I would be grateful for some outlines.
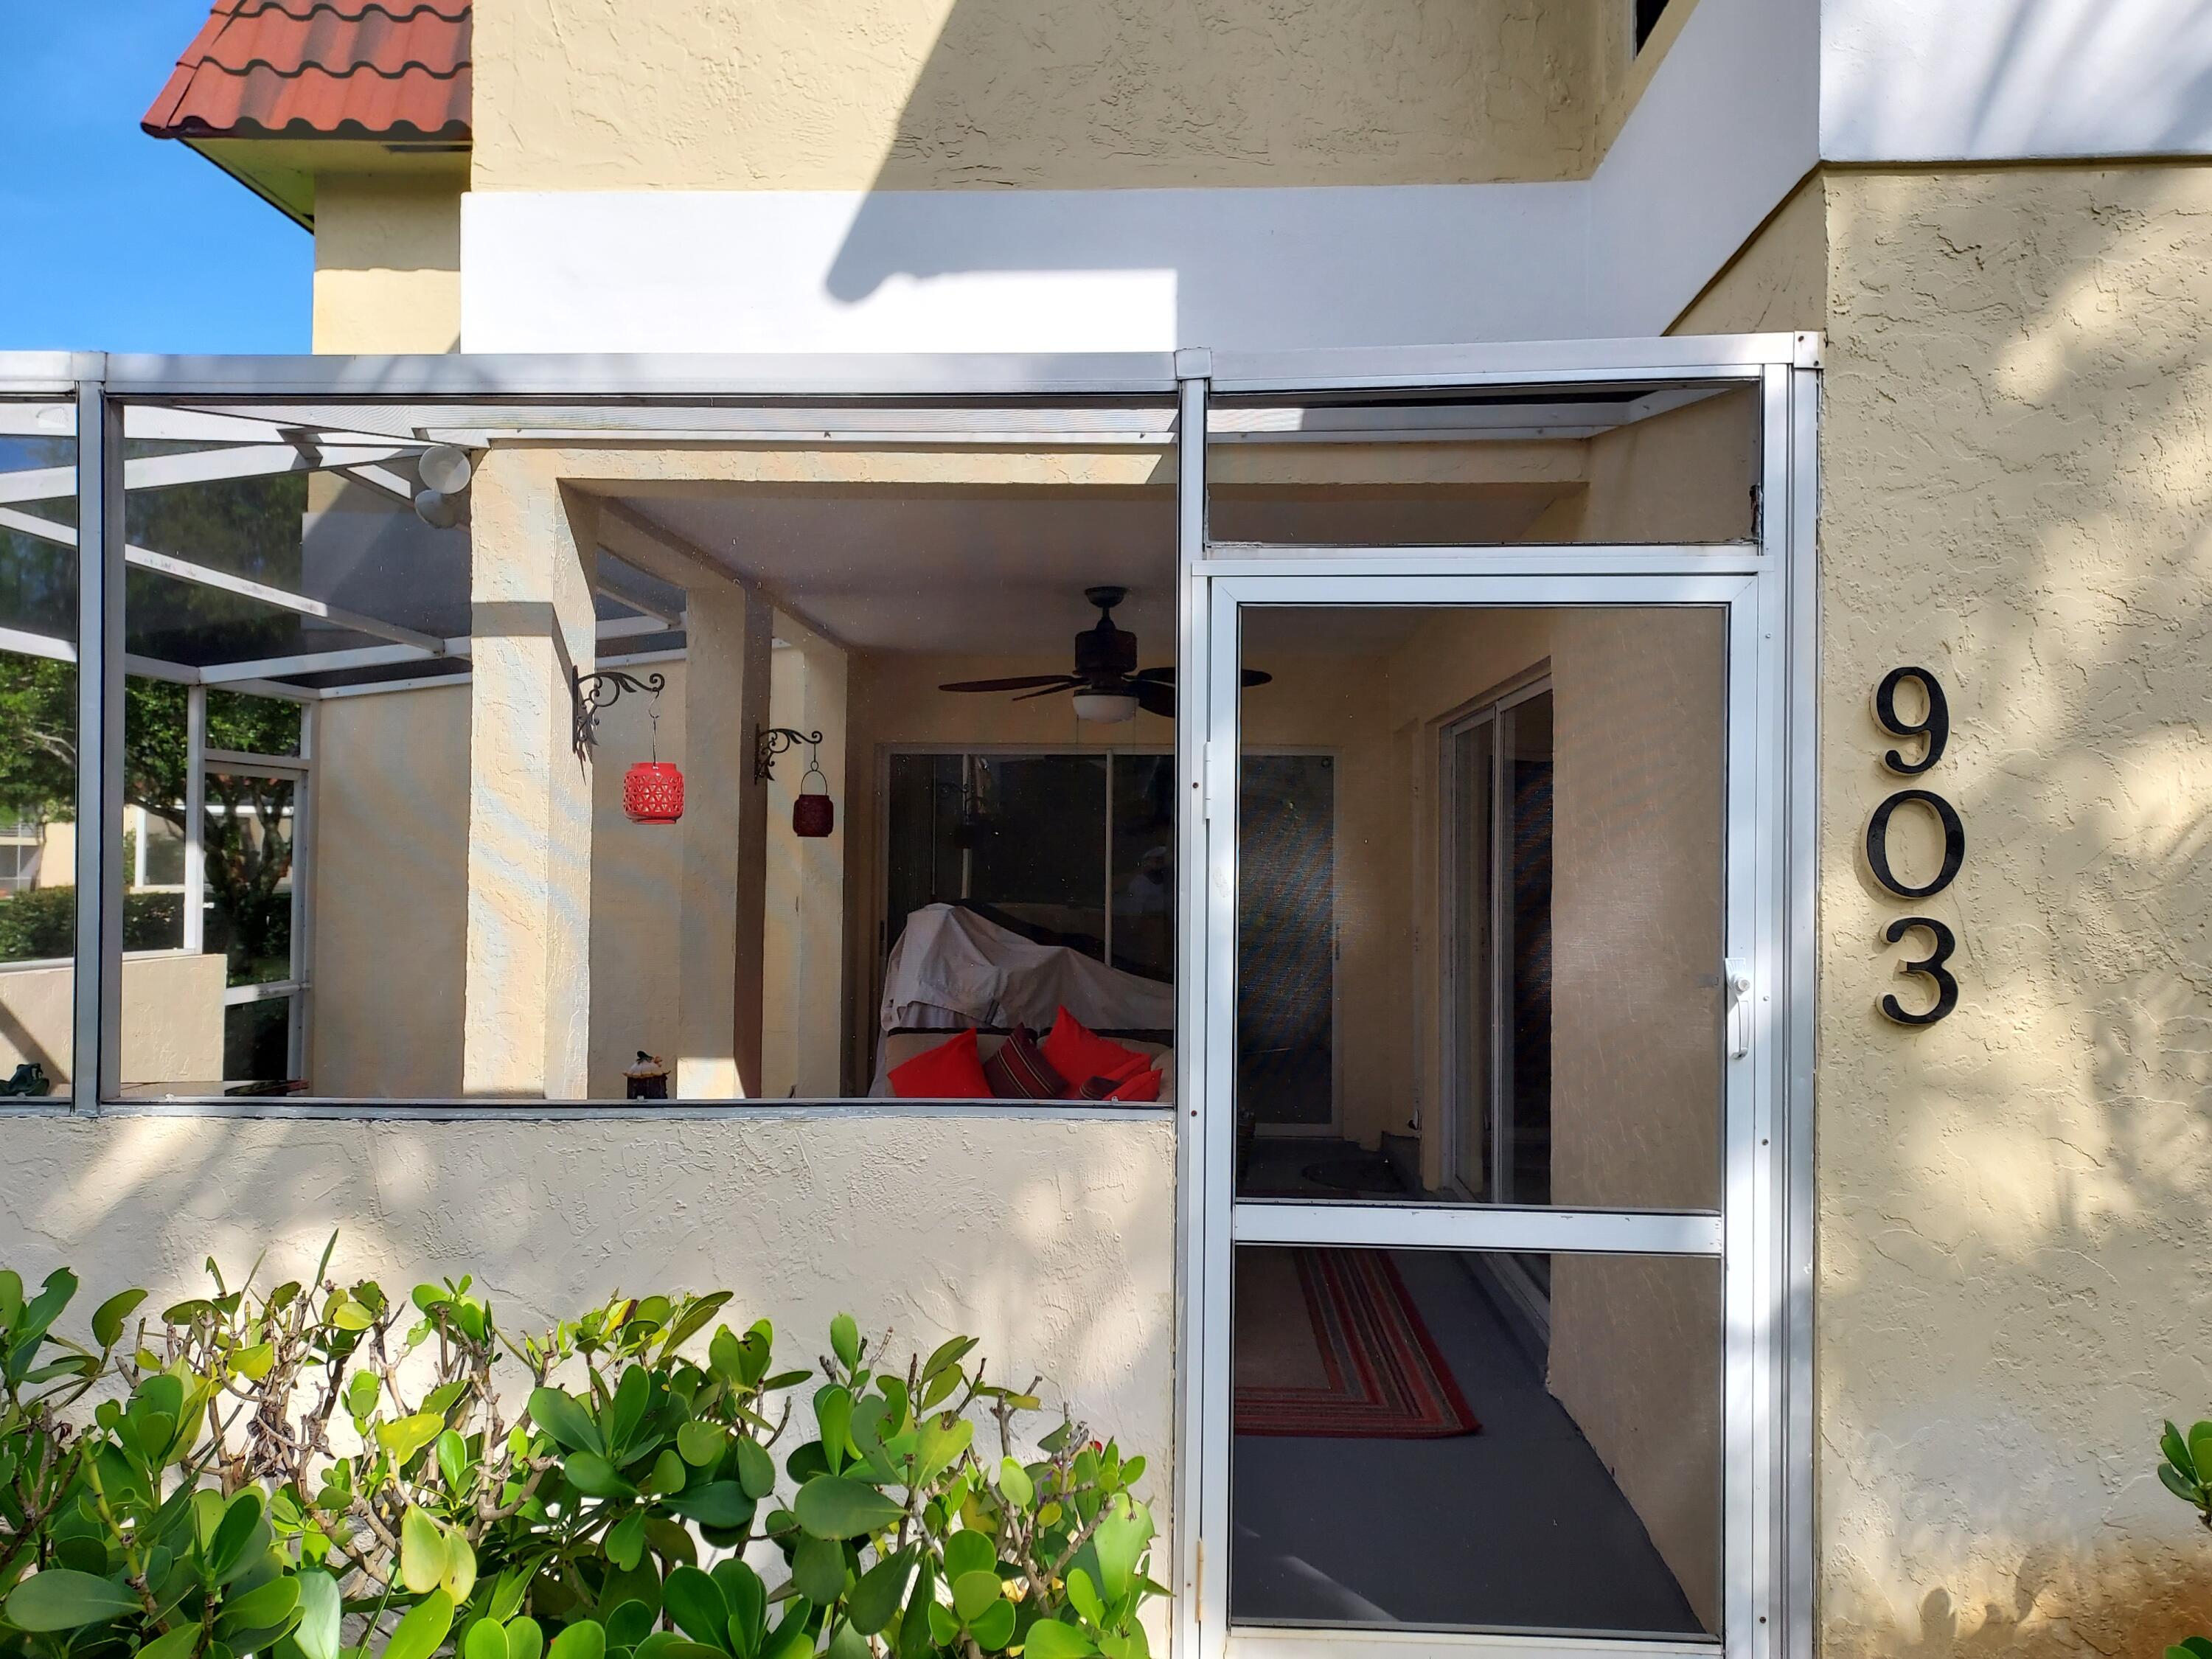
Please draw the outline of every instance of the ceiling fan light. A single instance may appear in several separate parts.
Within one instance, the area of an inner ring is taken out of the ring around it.
[[[1123,723],[1133,719],[1139,708],[1139,698],[1133,693],[1090,690],[1076,692],[1072,700],[1078,720],[1091,723]]]

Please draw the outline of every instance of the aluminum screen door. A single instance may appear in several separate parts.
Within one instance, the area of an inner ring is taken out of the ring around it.
[[[1774,1334],[1761,1315],[1759,1153],[1771,1104],[1758,1065],[1776,758],[1761,746],[1760,690],[1777,671],[1753,559],[1687,549],[1673,573],[1534,574],[1526,556],[1425,550],[1209,561],[1206,588],[1206,995],[1200,1644],[1208,1654],[1480,1645],[1752,1655],[1766,1602],[1767,1376]],[[1238,932],[1273,895],[1286,910],[1322,885],[1335,895],[1334,988],[1346,1045],[1331,1082],[1297,1075],[1304,1034],[1279,968]],[[1338,805],[1301,842],[1279,829],[1297,802],[1273,802],[1262,859],[1243,857],[1252,809],[1241,757],[1273,744],[1326,739],[1335,744]],[[1268,1137],[1262,1090],[1334,1088],[1340,1143]],[[1451,1176],[1452,1126],[1489,1137],[1474,1186]],[[1485,727],[1479,767],[1464,760],[1469,720]]]

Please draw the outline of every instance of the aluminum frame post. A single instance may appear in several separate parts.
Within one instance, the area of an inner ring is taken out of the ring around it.
[[[120,823],[123,711],[124,490],[122,410],[107,399],[104,379],[80,381],[76,393],[78,549],[76,813],[76,926],[70,1091],[72,1110],[96,1115],[102,1097],[118,1086],[123,878]]]

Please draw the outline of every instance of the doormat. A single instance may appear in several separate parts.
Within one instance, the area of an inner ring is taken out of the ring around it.
[[[1444,1438],[1480,1432],[1480,1427],[1387,1252],[1300,1247],[1238,1251],[1233,1371],[1233,1431],[1239,1435],[1343,1438]]]

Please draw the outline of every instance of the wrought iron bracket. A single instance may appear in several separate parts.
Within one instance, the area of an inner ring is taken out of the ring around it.
[[[643,679],[621,671],[604,671],[587,674],[572,671],[572,699],[574,709],[573,749],[580,761],[586,759],[594,741],[593,731],[599,710],[613,703],[623,691],[659,695],[665,689],[665,675],[656,672]]]
[[[774,757],[802,744],[817,746],[824,736],[819,729],[810,734],[791,728],[763,728],[756,726],[757,743],[754,771],[755,781],[766,781],[772,779]]]

